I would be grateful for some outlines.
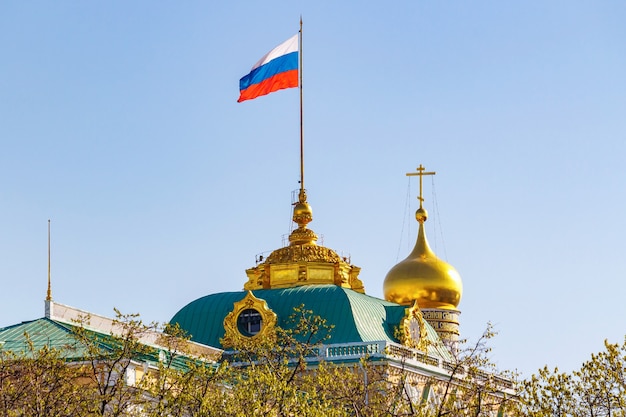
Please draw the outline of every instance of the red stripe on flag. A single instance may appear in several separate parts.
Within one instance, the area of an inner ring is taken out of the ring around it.
[[[240,91],[240,96],[237,102],[240,102],[262,96],[278,90],[287,88],[298,87],[298,70],[294,69],[272,76],[257,84],[253,84],[246,89]]]

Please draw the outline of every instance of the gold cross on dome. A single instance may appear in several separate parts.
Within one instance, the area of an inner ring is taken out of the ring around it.
[[[417,168],[417,172],[411,173],[406,173],[406,176],[419,176],[419,194],[418,199],[420,203],[420,208],[422,208],[422,204],[424,200],[423,197],[423,186],[422,179],[423,181],[423,176],[428,175],[434,175],[437,173],[435,172],[424,172],[425,168],[420,164],[421,165]]]

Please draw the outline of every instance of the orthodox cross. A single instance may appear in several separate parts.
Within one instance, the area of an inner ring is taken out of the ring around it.
[[[422,185],[423,176],[428,175],[434,175],[437,173],[435,172],[424,172],[425,168],[420,164],[421,165],[417,168],[417,172],[411,173],[406,173],[406,176],[419,176],[419,194],[418,198],[420,205],[420,209],[422,208],[422,204],[424,200],[423,197],[423,183]]]

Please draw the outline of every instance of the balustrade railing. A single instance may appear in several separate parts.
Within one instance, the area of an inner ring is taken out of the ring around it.
[[[333,361],[343,359],[350,359],[369,356],[394,358],[406,361],[413,361],[432,366],[439,367],[443,366],[439,358],[430,356],[426,354],[399,344],[383,341],[377,342],[369,342],[323,345],[315,349],[314,354],[310,356],[312,360],[329,360]]]

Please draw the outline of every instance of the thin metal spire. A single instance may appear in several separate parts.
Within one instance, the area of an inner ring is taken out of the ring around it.
[[[51,282],[51,251],[50,246],[51,248],[50,229],[51,222],[49,218],[48,221],[48,281],[47,292],[46,301],[52,301]]]

